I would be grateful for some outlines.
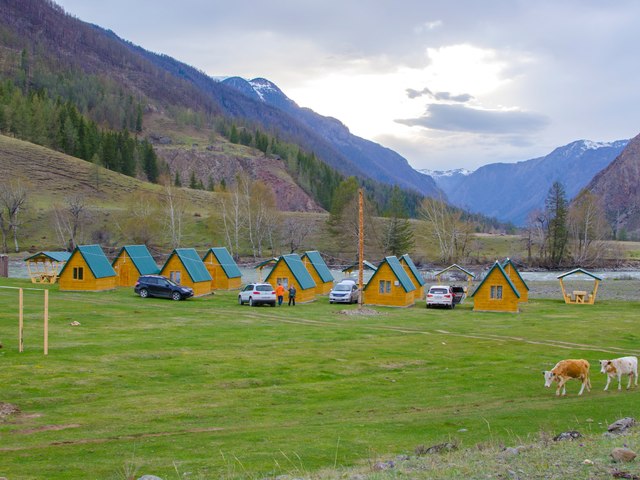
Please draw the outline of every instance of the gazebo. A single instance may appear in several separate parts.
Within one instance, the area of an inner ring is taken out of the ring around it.
[[[258,270],[259,277],[258,281],[261,282],[263,281],[263,269],[266,268],[270,267],[272,268],[278,262],[279,258],[273,257],[275,258],[270,258],[264,261],[257,264],[255,268],[257,270]]]
[[[562,274],[557,277],[560,283],[564,300],[566,304],[587,304],[592,305],[595,303],[596,295],[598,289],[599,283],[603,279],[581,268],[578,268]],[[590,294],[585,290],[574,290],[568,293],[565,287],[564,280],[568,277],[575,275],[587,276],[594,280],[592,292]]]
[[[472,282],[475,277],[475,275],[471,272],[456,264],[452,264],[446,268],[434,274],[436,281],[440,283],[442,275],[447,272],[452,270],[456,270],[463,273],[467,278],[467,284],[469,288]]]
[[[27,267],[32,283],[56,283],[60,271],[71,256],[71,252],[61,251],[42,251],[25,259]]]

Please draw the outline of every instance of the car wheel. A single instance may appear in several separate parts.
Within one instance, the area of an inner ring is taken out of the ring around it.
[[[182,299],[182,296],[179,291],[178,293],[177,291],[172,293],[172,297],[171,298],[176,301],[178,301]]]
[[[149,294],[147,289],[141,289],[139,292],[140,297],[142,298],[146,298],[150,295]]]
[[[430,307],[430,305],[428,304],[426,304],[426,308],[429,309]]]
[[[255,306],[254,302],[253,301],[252,297],[249,297],[249,306]]]
[[[275,307],[276,305],[276,303],[274,302],[270,304],[272,306],[270,307]]]
[[[238,296],[238,301],[239,305],[244,305],[244,301],[243,303],[241,296]]]

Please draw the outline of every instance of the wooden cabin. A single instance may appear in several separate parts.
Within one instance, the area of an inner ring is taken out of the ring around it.
[[[594,305],[599,284],[602,278],[581,268],[576,268],[557,277],[560,283],[563,296],[565,303],[570,304],[581,304]],[[564,281],[567,277],[573,276],[578,274],[578,278],[586,276],[593,280],[593,287],[590,293],[585,289],[579,288],[574,289],[569,292],[566,288]]]
[[[519,310],[518,306],[520,299],[520,294],[508,275],[497,260],[471,296],[474,300],[474,311],[507,312],[517,313]]]
[[[416,288],[398,260],[395,256],[388,256],[378,266],[367,284],[364,288],[364,304],[373,305],[404,307],[414,306],[415,301]]]
[[[60,272],[58,281],[60,286],[60,291],[101,291],[115,289],[118,283],[118,278],[108,259],[99,245],[86,245],[76,247]]]
[[[280,257],[265,280],[266,283],[270,283],[274,288],[280,283],[288,290],[289,286],[293,284],[297,290],[296,297],[296,303],[306,303],[316,300],[316,284],[311,275],[305,267],[299,255],[295,254],[289,254]],[[285,294],[285,302],[287,297]]]
[[[192,288],[194,291],[194,296],[203,296],[211,293],[211,276],[195,249],[191,248],[176,248],[170,255],[161,270],[161,275],[169,278],[176,283],[185,286]]]
[[[467,282],[467,288],[471,287],[472,282],[475,278],[475,275],[471,272],[456,264],[453,264],[438,272],[434,275],[437,283],[442,283],[441,278],[444,274],[449,273],[461,272],[466,278]]]
[[[112,266],[118,277],[118,286],[125,287],[130,287],[135,286],[137,280],[141,275],[159,274],[160,270],[154,259],[145,245],[129,245],[122,248],[112,263]]]
[[[528,302],[529,287],[521,276],[518,270],[514,264],[508,257],[502,264],[502,267],[505,271],[509,277],[520,294],[520,302]]]
[[[301,259],[305,267],[310,274],[316,284],[316,295],[327,295],[331,290],[333,286],[334,278],[321,255],[318,251],[307,251],[302,255]]]
[[[405,253],[400,259],[400,263],[407,274],[416,288],[415,296],[416,300],[420,300],[424,298],[425,292],[425,280],[416,267],[409,255]]]
[[[202,260],[207,270],[212,278],[211,285],[211,290],[231,290],[240,288],[242,281],[242,275],[238,266],[229,252],[226,247],[215,247],[208,250]]]
[[[25,259],[27,267],[32,283],[44,283],[53,284],[57,282],[59,274],[61,270],[72,254],[66,251],[43,251],[35,254]]]

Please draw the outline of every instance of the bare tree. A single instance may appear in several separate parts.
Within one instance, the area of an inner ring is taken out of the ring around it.
[[[592,264],[601,258],[605,250],[605,239],[611,231],[606,221],[606,215],[598,198],[591,192],[583,190],[573,202],[570,207],[568,217],[568,224],[572,259],[575,264],[586,265]]]
[[[546,261],[547,233],[547,217],[545,212],[541,210],[534,210],[528,214],[526,229],[528,258],[530,263],[534,260],[534,250],[538,251],[536,255],[539,262],[543,262]]]
[[[164,218],[165,222],[165,231],[167,232],[172,248],[179,248],[181,241],[183,224],[185,212],[185,202],[179,195],[179,191],[168,183],[165,188],[163,199],[163,205],[165,214]]]
[[[473,230],[471,223],[465,222],[462,218],[462,211],[448,206],[442,199],[430,198],[428,197],[423,200],[420,211],[420,215],[426,223],[427,229],[427,235],[433,238],[437,243],[440,253],[440,257],[443,262],[449,262],[467,257],[468,251]]]
[[[6,254],[7,250],[7,238],[10,232],[13,238],[15,252],[19,252],[18,231],[21,225],[20,220],[20,211],[24,208],[27,201],[28,191],[24,183],[20,180],[12,180],[0,182],[0,207],[4,213],[0,220],[0,228],[2,229],[3,241],[3,249]]]
[[[289,251],[289,253],[293,253],[301,247],[307,237],[313,230],[312,224],[300,221],[299,219],[289,216],[284,219],[282,226],[282,236],[285,240],[284,243]]]
[[[118,226],[124,236],[137,244],[151,245],[158,238],[162,228],[162,213],[157,205],[156,199],[150,195],[142,192],[133,195],[127,206],[118,220]]]
[[[74,194],[65,198],[63,205],[58,204],[54,204],[53,208],[55,228],[59,239],[62,245],[69,250],[73,250],[75,246],[82,242],[84,229],[90,218],[90,211],[85,196],[81,194]]]

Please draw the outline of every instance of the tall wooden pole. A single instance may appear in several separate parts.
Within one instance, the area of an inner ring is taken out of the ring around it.
[[[363,195],[363,191],[361,187],[359,190],[359,263],[359,275],[358,277],[360,293],[359,298],[359,307],[361,308],[363,304],[363,290],[364,284],[363,280],[364,260],[364,228]]]
[[[47,288],[44,291],[44,355],[48,355],[48,332],[49,310],[49,292]]]
[[[24,348],[23,335],[23,290],[21,287],[19,290],[19,339],[18,337],[19,345],[19,353],[23,352]]]

